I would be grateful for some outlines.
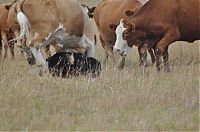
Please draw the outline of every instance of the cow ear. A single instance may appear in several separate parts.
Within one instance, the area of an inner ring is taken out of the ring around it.
[[[96,8],[97,7],[93,7],[91,8],[84,4],[80,5],[85,8],[87,8],[90,13],[93,13]]]
[[[5,5],[5,9],[8,10],[9,10],[12,5]]]
[[[117,25],[113,24],[109,24],[109,29],[113,31],[115,31],[117,27]]]
[[[93,7],[89,9],[89,12],[92,13],[95,11],[96,7]]]
[[[130,10],[126,10],[125,13],[125,15],[129,17],[133,16],[135,12]]]

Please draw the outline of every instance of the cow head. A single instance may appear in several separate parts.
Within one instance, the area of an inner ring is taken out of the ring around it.
[[[33,65],[34,65],[36,61],[35,62],[35,58],[30,48],[26,46],[18,46],[18,49],[19,47],[22,52],[23,52],[26,59],[28,63],[28,64]]]
[[[129,17],[133,16],[135,12],[136,11],[127,10],[126,12],[125,10],[125,15]]]
[[[12,5],[10,4],[6,5],[5,4],[5,9],[9,11],[9,9],[10,9]]]
[[[135,25],[133,24],[128,23],[126,20],[121,19],[119,25],[109,24],[109,28],[114,31],[115,31],[116,35],[116,41],[114,45],[113,51],[116,53],[118,53],[123,56],[126,56],[127,55],[129,50],[131,49],[133,45],[137,45],[141,36],[143,35],[142,32],[138,31],[135,29]]]
[[[94,16],[94,12],[96,8],[96,7],[89,8],[87,5],[82,4],[81,6],[87,9],[87,14],[91,20]]]
[[[119,25],[110,24],[109,27],[111,30],[115,31],[116,35],[116,41],[114,45],[113,51],[122,55],[125,56],[127,55],[128,51],[131,47],[128,45],[127,41],[128,35],[129,37],[129,33],[128,31],[130,30],[129,27],[125,26],[125,22],[122,18],[122,21],[121,19]]]
[[[40,49],[39,47],[37,48],[30,47],[32,48],[25,46],[21,47],[19,47],[23,52],[25,56],[25,57],[27,60],[28,64],[32,65],[36,64],[38,66],[46,66],[46,62],[42,55],[41,51],[40,53]]]

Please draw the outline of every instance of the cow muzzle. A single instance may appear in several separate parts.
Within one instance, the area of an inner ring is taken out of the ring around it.
[[[119,49],[118,48],[114,48],[113,51],[114,53],[119,54],[122,56],[127,56],[127,52]]]

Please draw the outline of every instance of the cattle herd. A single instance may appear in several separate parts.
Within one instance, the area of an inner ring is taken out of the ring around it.
[[[93,58],[96,44],[98,37],[105,51],[105,61],[107,61],[109,56],[115,65],[120,69],[124,67],[126,57],[130,49],[134,46],[138,47],[138,49],[140,64],[145,69],[147,62],[147,53],[150,54],[153,65],[155,62],[158,72],[162,69],[161,64],[164,63],[164,70],[168,72],[170,69],[168,62],[169,55],[168,50],[169,45],[177,41],[193,42],[200,39],[200,10],[199,6],[200,0],[150,0],[143,5],[139,0],[103,0],[95,7],[90,7],[84,4],[82,5],[75,0],[13,0],[12,3],[2,4],[0,6],[0,56],[2,59],[2,48],[4,48],[4,54],[3,58],[7,58],[7,51],[9,47],[13,59],[14,57],[14,46],[18,47],[21,51],[30,65],[36,65],[42,69],[41,71],[48,71],[54,76],[60,76],[64,78],[69,76],[88,75],[95,77],[99,75],[101,70],[101,64],[97,59]],[[100,34],[97,35],[92,23],[93,19]],[[51,46],[55,49],[56,53],[51,56],[50,47]],[[45,50],[47,56],[46,60],[40,50]],[[120,54],[120,59],[116,61],[116,54]]]

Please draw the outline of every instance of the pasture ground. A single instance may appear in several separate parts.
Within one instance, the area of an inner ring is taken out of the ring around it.
[[[142,75],[142,70],[138,65],[138,56],[136,48],[132,49],[127,58],[125,69],[121,71],[116,70],[111,64],[103,65],[101,77],[93,80],[87,77],[77,77],[70,79],[53,78],[49,75],[39,78],[37,75],[36,67],[27,65],[26,61],[20,55],[16,48],[17,55],[15,60],[11,61],[10,58],[0,62],[0,130],[174,130],[199,131],[199,86],[200,68],[199,41],[192,44],[182,42],[178,42],[170,47],[170,57],[171,73],[157,73],[155,67],[148,67],[146,75]],[[98,43],[95,56],[102,62],[104,55],[104,51]]]

